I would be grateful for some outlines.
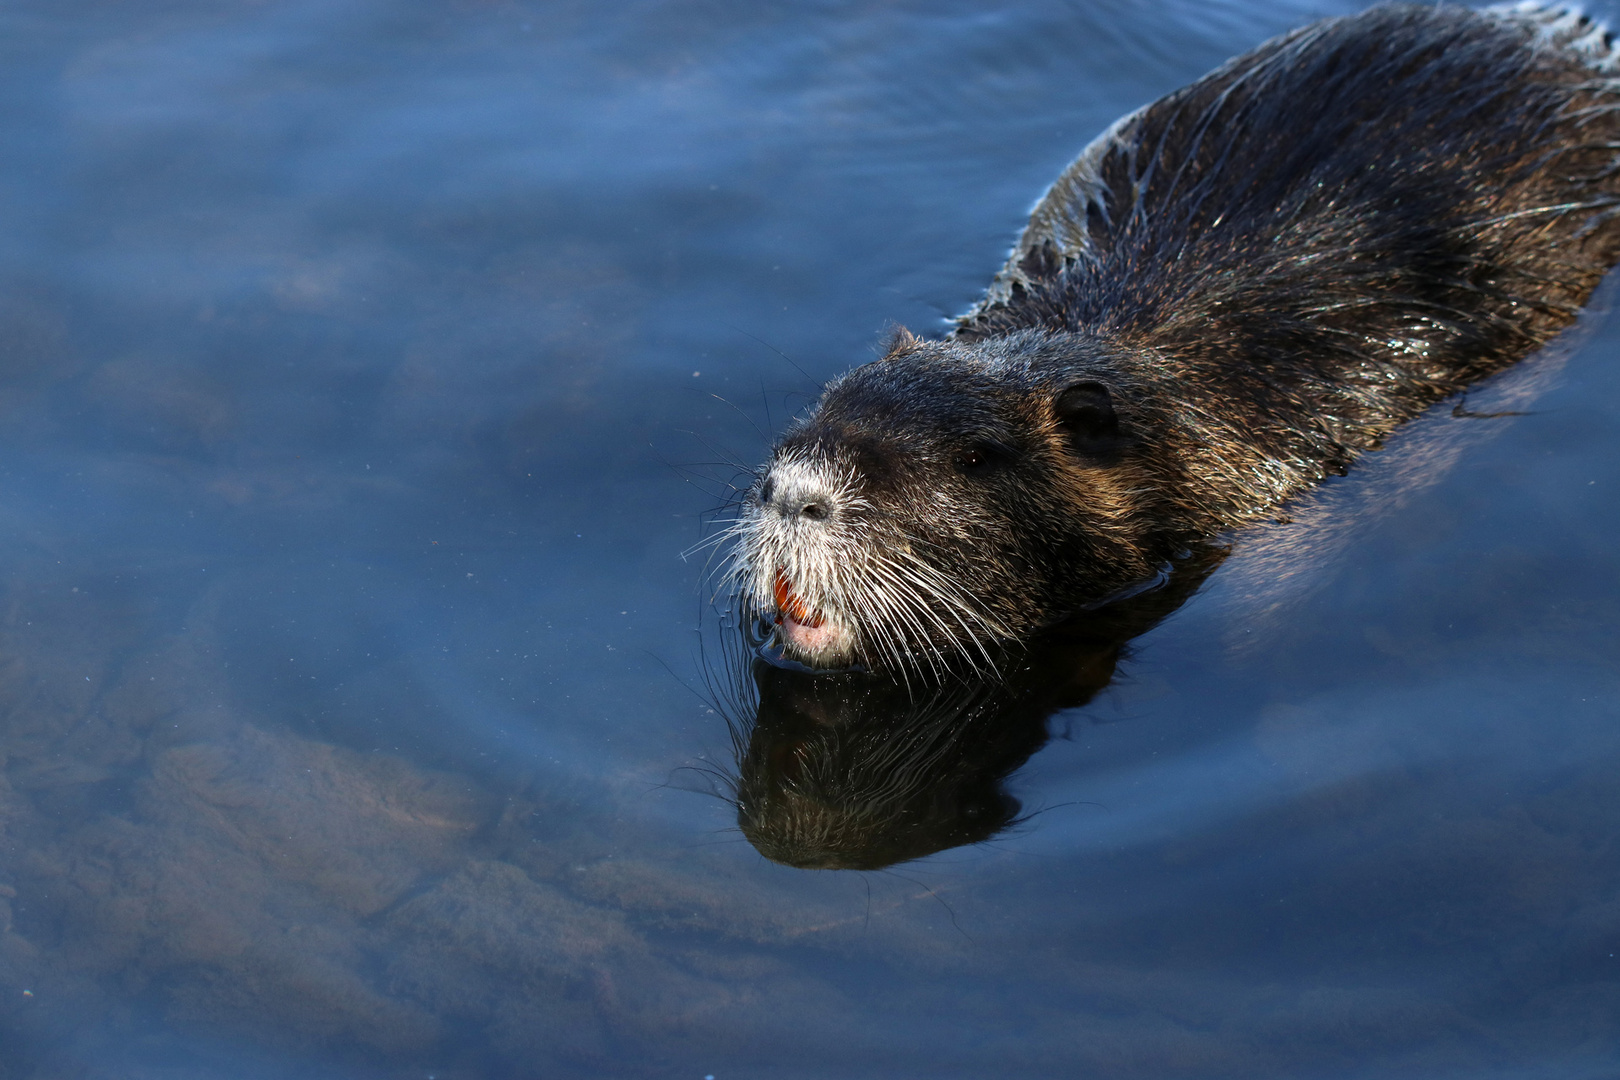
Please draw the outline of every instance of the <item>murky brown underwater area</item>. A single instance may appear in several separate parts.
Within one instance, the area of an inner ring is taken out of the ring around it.
[[[0,1078],[1008,1077],[1597,1079],[1620,1072],[1620,330],[1599,311],[1556,347],[1470,395],[1468,410],[1525,412],[1487,421],[1438,410],[1271,525],[987,695],[927,705],[751,666],[713,608],[703,548],[734,482],[821,381],[867,358],[886,321],[935,334],[986,285],[1036,195],[1102,126],[1277,31],[1355,4],[890,4],[289,2],[12,4],[0,18]],[[887,809],[811,838],[872,869],[799,869],[772,815],[774,783],[815,749],[829,784],[884,792]],[[931,796],[883,785],[901,729]],[[764,807],[746,837],[727,795],[734,781]]]

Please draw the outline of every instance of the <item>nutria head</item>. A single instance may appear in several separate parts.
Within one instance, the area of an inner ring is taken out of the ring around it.
[[[1085,335],[1026,331],[984,341],[924,341],[898,331],[881,359],[832,382],[815,408],[784,435],[744,499],[735,566],[745,596],[758,613],[773,618],[787,658],[815,667],[942,669],[952,658],[987,663],[990,642],[1012,639],[1154,573],[1161,556],[1151,546],[1142,462],[1147,419],[1125,379],[1117,347]]]

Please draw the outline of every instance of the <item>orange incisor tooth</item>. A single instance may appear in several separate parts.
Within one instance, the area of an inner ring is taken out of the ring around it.
[[[774,597],[779,614],[810,628],[819,627],[824,620],[820,616],[813,613],[803,599],[793,592],[783,572],[778,569],[774,581]]]

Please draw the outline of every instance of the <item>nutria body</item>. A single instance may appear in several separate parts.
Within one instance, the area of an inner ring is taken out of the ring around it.
[[[1377,446],[1399,423],[1533,351],[1567,325],[1620,251],[1620,67],[1607,32],[1577,14],[1526,4],[1484,11],[1399,5],[1315,24],[1273,40],[1118,122],[1087,148],[1047,194],[986,297],[940,342],[897,331],[879,359],[830,384],[816,408],[785,434],[747,496],[738,529],[737,566],[747,597],[775,620],[785,654],[810,666],[925,667],[982,655],[985,642],[1013,639],[1151,579],[1188,544],[1248,523]]]

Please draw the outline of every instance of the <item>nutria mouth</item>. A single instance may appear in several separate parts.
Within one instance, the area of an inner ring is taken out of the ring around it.
[[[878,359],[832,382],[815,408],[783,436],[743,502],[733,572],[753,612],[773,613],[784,652],[812,667],[945,668],[953,658],[988,664],[993,643],[1026,639],[1041,626],[1151,578],[1194,543],[1252,522],[1382,444],[1394,427],[1542,346],[1571,321],[1620,250],[1620,56],[1604,28],[1569,10],[1526,3],[1484,10],[1393,4],[1286,33],[1118,122],[1087,147],[1045,196],[985,297],[939,342],[895,331]]]
[[[817,629],[823,625],[825,618],[819,613],[812,611],[804,599],[793,591],[784,571],[779,568],[776,572],[774,582],[774,595],[778,614],[775,622],[782,624],[784,620],[793,622],[809,629]]]
[[[851,635],[848,629],[811,605],[793,589],[784,570],[778,569],[774,577],[773,590],[777,610],[773,620],[779,643],[789,658],[810,666],[831,667],[846,664],[852,655]]]

